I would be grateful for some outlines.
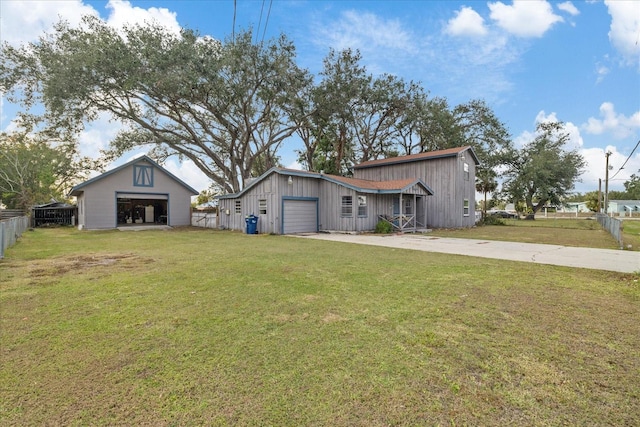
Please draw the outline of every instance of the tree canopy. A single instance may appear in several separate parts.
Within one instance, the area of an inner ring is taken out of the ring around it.
[[[52,199],[63,200],[70,187],[86,176],[87,172],[96,166],[88,159],[78,157],[74,143],[66,143],[54,144],[50,142],[37,140],[30,136],[26,132],[16,133],[4,133],[0,134],[0,201],[9,208],[28,210],[34,205],[48,202]]]
[[[296,133],[305,146],[298,154],[301,164],[309,170],[348,175],[353,164],[384,157],[471,145],[485,167],[492,168],[505,162],[512,151],[508,131],[483,100],[475,100],[453,107],[443,98],[430,98],[420,84],[385,74],[375,77],[363,66],[360,51],[329,51],[316,84],[309,72],[297,66],[295,47],[284,35],[274,40],[254,44],[250,30],[241,32],[223,42],[201,36],[187,28],[177,35],[156,24],[134,25],[118,31],[96,17],[86,16],[77,28],[61,21],[52,32],[31,43],[15,48],[5,43],[0,52],[0,88],[11,102],[20,103],[25,109],[21,120],[45,123],[44,131],[69,140],[100,114],[106,113],[123,126],[104,154],[106,159],[113,159],[132,149],[144,148],[160,163],[171,155],[190,160],[224,193],[242,190],[247,179],[279,164],[279,153],[285,141]],[[45,105],[43,116],[26,114],[35,105]]]
[[[569,135],[563,128],[563,124],[559,122],[538,123],[536,137],[515,154],[504,176],[506,180],[503,185],[503,191],[515,202],[524,201],[529,213],[534,214],[542,208],[546,203],[560,204],[564,196],[568,195],[573,188],[586,163],[577,150],[566,150],[565,146],[569,139]]]
[[[628,199],[640,200],[640,170],[638,175],[634,174],[631,175],[630,179],[623,184],[627,195]]]
[[[222,43],[187,30],[177,35],[158,25],[151,24],[126,27],[121,34],[96,17],[86,16],[81,27],[73,28],[65,23],[58,24],[53,33],[19,49],[3,45],[0,77],[3,87],[12,95],[22,94],[20,101],[27,107],[38,101],[46,106],[48,122],[52,128],[78,129],[101,112],[107,112],[126,127],[112,142],[110,155],[115,157],[135,147],[148,146],[154,149],[153,156],[159,160],[175,154],[189,159],[223,190],[231,192],[240,190],[258,158],[271,157],[283,141],[295,132],[296,125],[290,118],[290,111],[298,101],[298,94],[309,82],[308,73],[296,66],[294,45],[283,36],[266,44],[253,44],[251,32],[243,32]]]

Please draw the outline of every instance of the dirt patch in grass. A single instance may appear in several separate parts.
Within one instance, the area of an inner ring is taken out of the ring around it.
[[[98,277],[120,271],[137,269],[142,265],[147,265],[155,261],[150,258],[144,257],[131,253],[124,254],[104,253],[96,253],[90,254],[54,257],[47,259],[33,260],[27,261],[28,265],[27,269],[28,275],[32,285],[52,284],[52,279],[58,279],[62,276],[69,274],[88,274],[94,277]],[[13,267],[18,268],[18,264]]]

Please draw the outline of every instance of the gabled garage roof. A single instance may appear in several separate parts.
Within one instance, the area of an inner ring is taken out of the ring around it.
[[[354,169],[361,169],[386,165],[414,162],[428,160],[451,157],[455,157],[464,152],[468,151],[472,159],[476,165],[480,164],[477,156],[471,146],[465,146],[463,147],[459,147],[441,150],[427,152],[416,154],[383,159],[367,161],[354,166]]]
[[[83,190],[83,188],[96,182],[108,176],[116,173],[134,164],[140,163],[141,161],[145,161],[149,163],[166,174],[189,191],[194,195],[196,195],[200,193],[174,175],[144,154],[143,156],[135,158],[124,164],[75,186],[70,190],[69,196],[79,196]]]
[[[422,188],[429,195],[433,195],[433,190],[420,179],[416,178],[386,181],[376,181],[352,178],[314,172],[274,167],[270,169],[262,175],[249,183],[242,191],[232,194],[217,196],[218,199],[230,199],[239,197],[270,175],[275,173],[280,175],[325,180],[362,193],[385,194],[393,194],[406,192],[416,185]]]

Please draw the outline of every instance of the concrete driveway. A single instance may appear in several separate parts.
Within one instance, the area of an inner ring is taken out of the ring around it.
[[[397,248],[498,259],[583,268],[629,273],[640,272],[640,252],[618,250],[571,247],[553,245],[452,238],[445,238],[426,235],[413,234],[395,235],[379,235],[367,234],[363,235],[331,233],[319,233],[300,236],[306,238]]]

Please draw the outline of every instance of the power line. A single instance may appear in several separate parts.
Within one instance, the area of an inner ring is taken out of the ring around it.
[[[640,144],[640,140],[639,139],[636,145],[621,167],[618,170],[610,179],[613,179],[624,167],[630,159]]]
[[[235,28],[236,18],[237,4],[237,0],[234,0],[234,4],[232,28],[232,40],[235,40]]]
[[[270,0],[269,5],[269,7],[267,15],[265,22],[263,33],[262,37],[261,44],[264,42],[264,38],[265,36],[268,23],[270,15],[271,8],[272,6],[273,0]]]
[[[264,8],[265,0],[262,0],[262,4],[260,12],[259,20],[258,25],[256,29],[256,42],[257,44],[258,37],[260,36],[258,36],[260,29],[263,13]]]

